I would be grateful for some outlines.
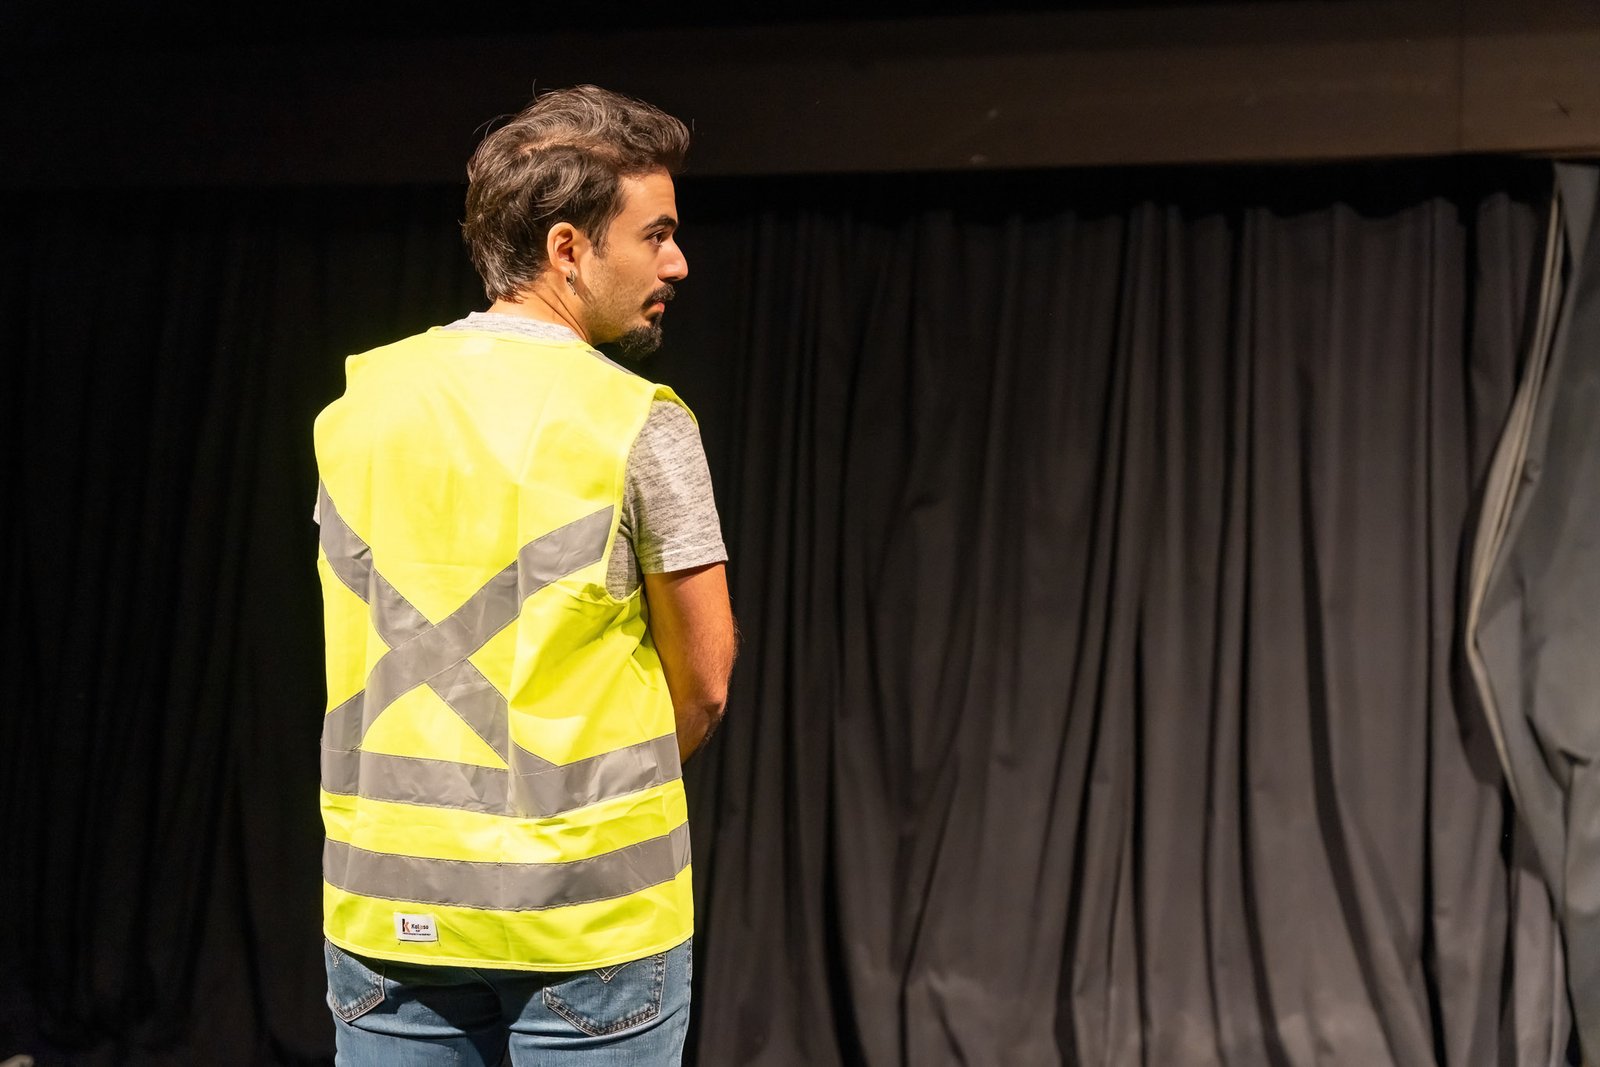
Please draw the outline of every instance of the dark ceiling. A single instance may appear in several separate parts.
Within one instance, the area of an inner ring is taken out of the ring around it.
[[[433,37],[476,37],[499,34],[530,35],[542,32],[669,29],[750,26],[827,21],[1124,9],[1131,7],[1192,6],[1205,0],[979,0],[797,0],[768,6],[717,4],[694,0],[682,3],[642,4],[603,0],[538,0],[515,3],[465,5],[429,0],[262,0],[256,3],[219,0],[0,0],[0,40],[22,49],[51,51],[155,45],[278,43],[300,41],[414,40]]]

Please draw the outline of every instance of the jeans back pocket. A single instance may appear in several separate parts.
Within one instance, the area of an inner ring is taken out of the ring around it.
[[[547,1007],[580,1031],[591,1036],[607,1036],[652,1020],[660,1015],[666,974],[666,954],[662,953],[619,965],[583,972],[544,988],[543,999]]]
[[[327,1003],[337,1017],[348,1023],[371,1010],[383,1001],[385,995],[382,976],[356,957],[349,954],[325,939],[324,944],[325,966],[328,982]]]

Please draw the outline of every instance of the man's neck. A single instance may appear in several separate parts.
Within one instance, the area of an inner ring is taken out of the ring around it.
[[[564,327],[570,330],[587,343],[589,339],[575,312],[560,296],[546,291],[548,287],[537,285],[524,290],[519,294],[520,299],[516,301],[496,299],[488,309],[488,313],[511,315]]]

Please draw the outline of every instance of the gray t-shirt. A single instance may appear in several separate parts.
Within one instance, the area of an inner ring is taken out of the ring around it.
[[[703,445],[695,421],[679,404],[657,400],[633,444],[627,464],[620,533],[608,562],[607,588],[614,597],[628,596],[640,586],[643,573],[667,573],[727,560]],[[474,312],[444,328],[451,330],[478,330],[546,340],[574,340],[577,336],[565,327],[512,315]]]

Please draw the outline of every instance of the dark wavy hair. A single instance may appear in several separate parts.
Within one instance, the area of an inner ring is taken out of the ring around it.
[[[462,233],[488,298],[512,300],[547,267],[546,242],[550,227],[564,220],[586,234],[603,251],[604,234],[622,207],[621,179],[660,170],[675,174],[681,169],[689,144],[689,132],[681,121],[643,102],[589,84],[546,93],[484,139],[468,164],[468,185]]]

